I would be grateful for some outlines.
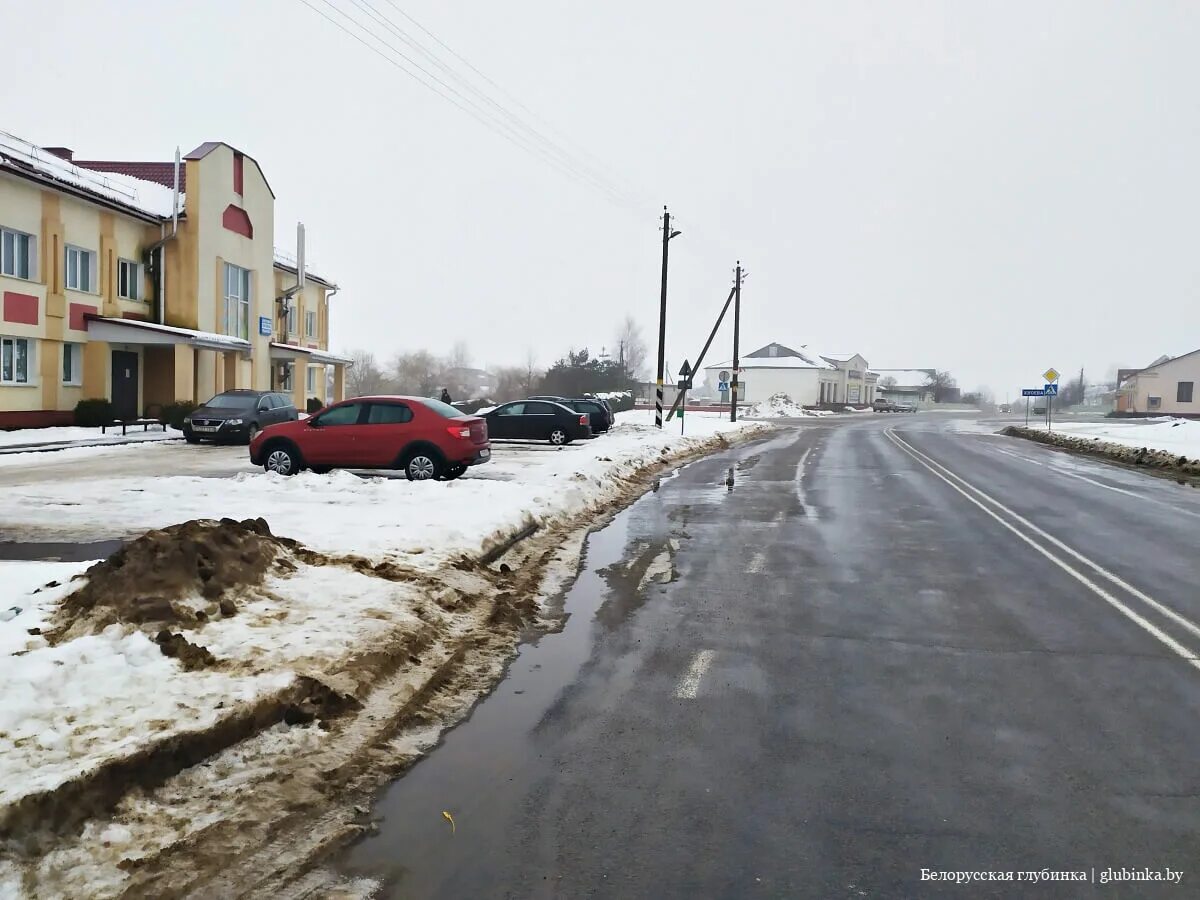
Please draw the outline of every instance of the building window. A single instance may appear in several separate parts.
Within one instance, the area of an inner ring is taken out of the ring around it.
[[[1157,396],[1148,396],[1148,409],[1159,409],[1161,406],[1161,397]]]
[[[34,343],[31,339],[2,337],[0,341],[0,384],[31,384],[31,372],[34,370],[33,356]]]
[[[1185,382],[1180,381],[1177,385],[1177,402],[1182,403],[1191,403],[1193,399],[1193,388],[1194,382],[1189,381]]]
[[[297,333],[297,311],[295,303],[290,299],[284,302],[287,303],[285,317],[286,333],[292,335]]]
[[[316,311],[307,311],[305,314],[305,335],[309,338],[315,338],[317,330]]]
[[[251,291],[251,274],[248,270],[226,262],[225,267],[225,287],[223,321],[223,333],[232,336],[248,340],[249,334]]]
[[[306,388],[311,397],[316,392],[316,380],[317,368],[312,366],[307,366],[307,383]]]
[[[124,259],[118,259],[118,296],[123,299],[134,300],[142,300],[143,267],[134,261]]]
[[[62,385],[80,385],[82,378],[82,344],[68,343],[63,344],[63,360]]]
[[[32,281],[32,273],[36,271],[36,238],[29,234],[0,227],[0,274]]]
[[[83,292],[92,293],[96,292],[96,252],[69,245],[66,248],[66,288],[72,290]]]

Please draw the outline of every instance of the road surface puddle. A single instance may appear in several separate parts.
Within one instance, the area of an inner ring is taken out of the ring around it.
[[[446,896],[478,896],[480,884],[508,852],[514,822],[521,815],[532,784],[544,775],[540,729],[561,714],[600,636],[617,627],[643,604],[645,595],[673,577],[673,559],[679,542],[672,539],[660,496],[650,492],[587,538],[580,572],[562,600],[565,623],[560,631],[543,635],[522,646],[504,678],[461,724],[444,734],[443,743],[383,791],[371,812],[380,830],[351,847],[334,866],[345,874],[375,878],[384,884],[377,897]]]

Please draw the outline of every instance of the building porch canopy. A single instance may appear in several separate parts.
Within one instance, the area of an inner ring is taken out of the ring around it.
[[[91,315],[85,318],[89,339],[118,344],[143,345],[188,345],[194,348],[226,352],[238,352],[248,356],[251,351],[251,342],[227,335],[181,328],[133,319],[120,319]]]
[[[272,342],[270,346],[270,356],[273,361],[300,361],[317,365],[330,365],[350,368],[353,364],[353,359],[336,355],[314,348]]]

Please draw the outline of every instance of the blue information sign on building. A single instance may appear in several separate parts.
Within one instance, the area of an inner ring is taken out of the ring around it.
[[[270,317],[266,316],[259,316],[259,334],[262,336],[271,336],[272,332],[272,321]]]

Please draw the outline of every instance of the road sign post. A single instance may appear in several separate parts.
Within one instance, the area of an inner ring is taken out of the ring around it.
[[[1026,400],[1026,409],[1025,426],[1029,427],[1030,401],[1030,397],[1040,397],[1045,396],[1047,392],[1047,388],[1033,388],[1031,389],[1022,389],[1022,394]]]

